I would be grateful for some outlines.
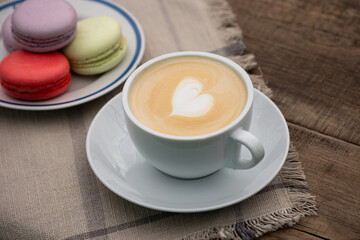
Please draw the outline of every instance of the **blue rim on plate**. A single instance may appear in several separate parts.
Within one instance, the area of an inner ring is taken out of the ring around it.
[[[145,42],[144,35],[140,25],[137,21],[128,11],[117,5],[103,0],[85,0],[88,1],[95,2],[106,6],[114,10],[127,20],[129,24],[134,32],[136,43],[135,52],[133,57],[130,63],[124,71],[115,79],[110,83],[100,89],[81,97],[67,101],[45,104],[20,103],[16,102],[11,102],[4,100],[0,99],[0,105],[4,107],[19,109],[30,110],[46,110],[59,109],[78,105],[87,102],[103,95],[110,91],[119,85],[126,80],[125,78],[135,69],[139,63],[142,57],[144,52]],[[18,4],[24,1],[22,0],[6,3],[0,6],[0,12],[7,8],[11,7],[15,8],[17,4]]]

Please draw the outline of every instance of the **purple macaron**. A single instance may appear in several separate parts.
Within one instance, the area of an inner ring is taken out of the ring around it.
[[[13,37],[11,27],[11,19],[12,15],[9,15],[5,20],[2,26],[2,32],[3,42],[4,46],[8,52],[12,52],[19,49],[19,47],[17,43]]]
[[[77,28],[77,13],[71,4],[64,0],[34,0],[30,1],[25,1],[17,6],[12,16],[12,31],[14,39],[15,39],[20,47],[26,50],[34,52],[49,52],[57,50],[67,45],[75,36]]]

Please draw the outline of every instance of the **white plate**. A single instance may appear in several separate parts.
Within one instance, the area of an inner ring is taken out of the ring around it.
[[[73,5],[77,12],[79,20],[90,17],[102,15],[110,16],[118,20],[122,26],[123,34],[127,39],[128,45],[128,52],[122,62],[115,68],[101,75],[90,76],[83,76],[72,74],[72,81],[66,92],[55,98],[42,101],[23,101],[12,98],[5,93],[1,87],[0,92],[0,106],[16,109],[31,110],[47,110],[65,108],[85,103],[101,96],[112,90],[124,82],[129,75],[137,66],[141,60],[144,52],[145,42],[143,31],[137,20],[124,8],[115,4],[101,0],[93,0],[89,1],[81,0],[67,0]],[[0,6],[0,27],[7,16],[11,14],[19,1],[5,3]],[[9,53],[5,49],[2,43],[2,38],[0,33],[0,61]]]
[[[237,203],[255,194],[267,185],[278,174],[286,159],[289,146],[289,131],[285,120],[280,111],[272,101],[259,91],[255,90],[254,101],[253,121],[250,130],[264,145],[266,154],[264,159],[254,168],[247,170],[222,169],[211,175],[204,178],[193,180],[183,180],[171,177],[157,170],[150,165],[136,152],[135,148],[128,135],[124,120],[124,114],[121,102],[121,93],[108,102],[99,112],[94,119],[89,129],[86,142],[86,150],[89,163],[93,171],[105,186],[118,195],[134,203],[153,209],[172,212],[199,212],[217,209]],[[244,158],[250,158],[249,153],[244,151]]]

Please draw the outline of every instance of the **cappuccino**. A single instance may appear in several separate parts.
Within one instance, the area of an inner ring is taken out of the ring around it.
[[[235,120],[240,114],[246,105],[247,95],[247,90],[245,84],[240,76],[230,67],[216,60],[200,56],[181,56],[163,60],[150,65],[135,78],[130,88],[128,100],[130,109],[136,119],[149,128],[165,134],[177,136],[198,136],[214,132],[226,126]]]

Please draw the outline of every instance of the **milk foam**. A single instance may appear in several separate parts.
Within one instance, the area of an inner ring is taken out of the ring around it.
[[[218,130],[228,125],[236,119],[244,108],[247,98],[246,86],[243,81],[235,71],[220,62],[202,57],[188,56],[173,58],[158,62],[150,66],[135,78],[129,93],[129,105],[132,112],[139,121],[146,126],[156,131],[167,134],[177,136],[197,136],[210,133]]]
[[[176,89],[172,98],[172,111],[169,116],[178,115],[188,117],[197,117],[201,116],[205,114],[210,110],[213,105],[214,101],[213,96],[209,94],[202,93],[203,87],[202,83],[195,78],[191,77],[187,77],[182,80],[178,85]]]

